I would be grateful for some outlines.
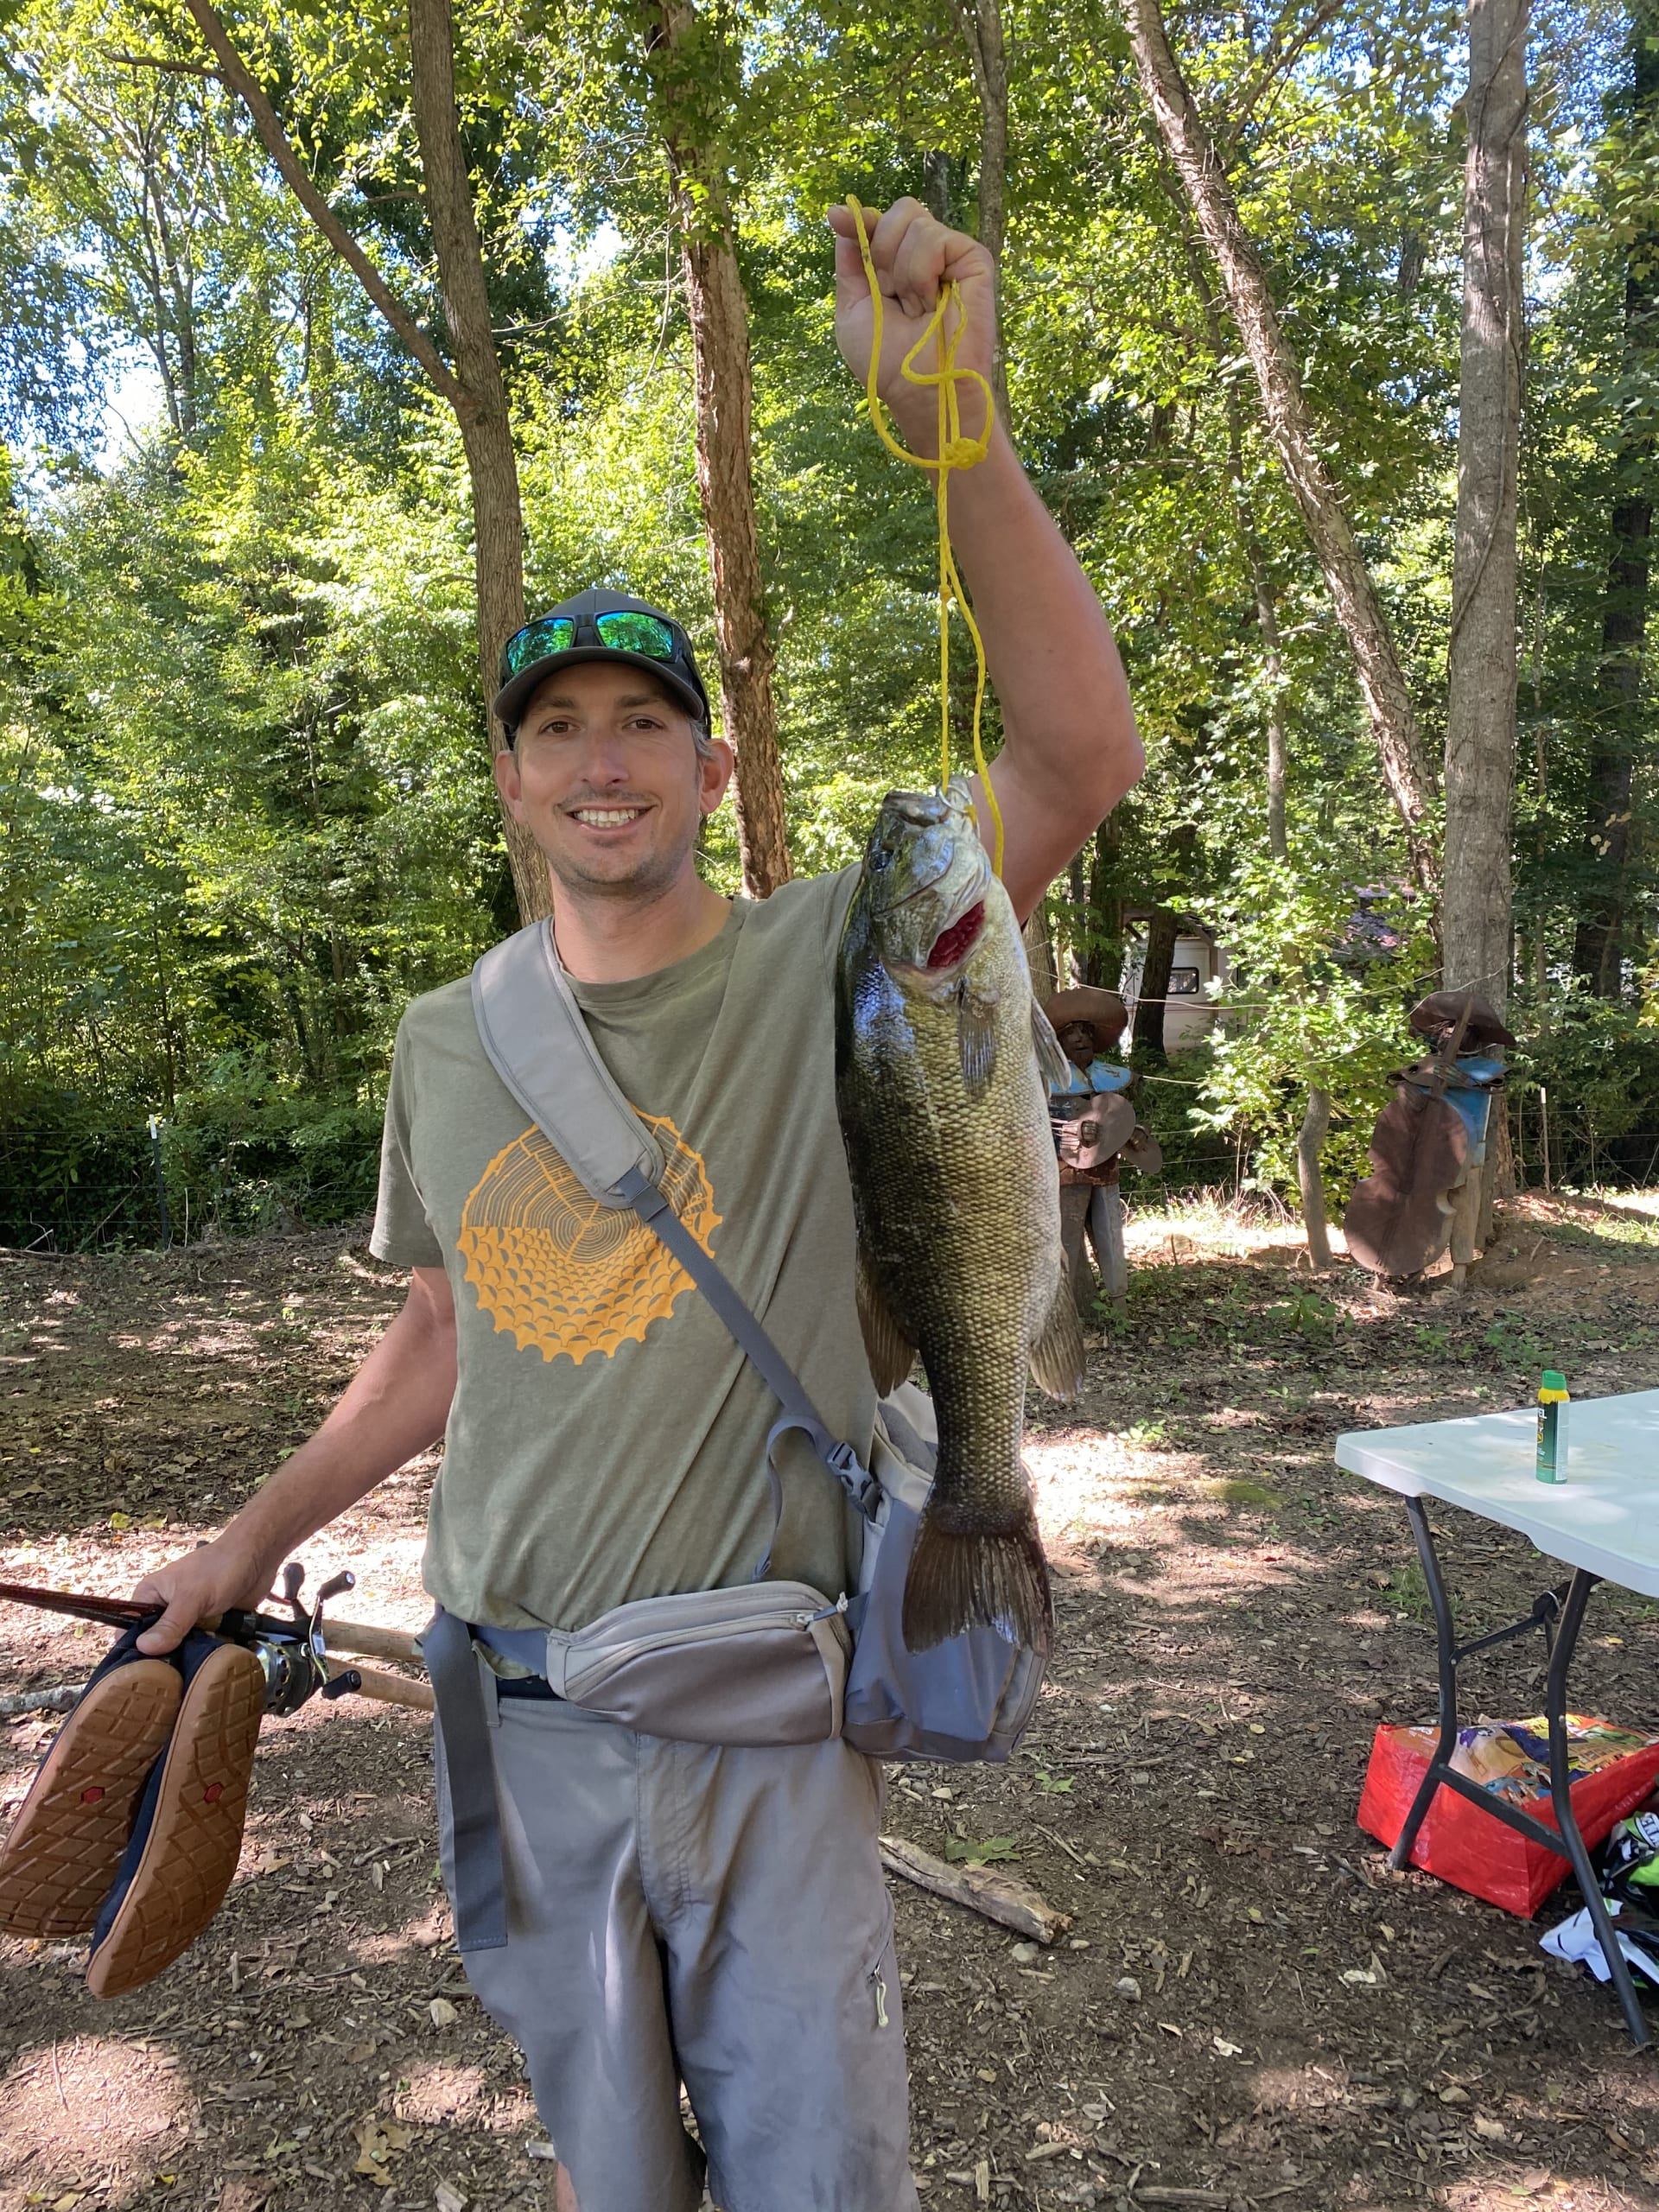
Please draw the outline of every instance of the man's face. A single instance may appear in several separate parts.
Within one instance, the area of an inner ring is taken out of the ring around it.
[[[1086,1069],[1096,1056],[1094,1031],[1090,1024],[1082,1021],[1066,1023],[1058,1033],[1058,1039],[1067,1058],[1077,1067]]]
[[[594,661],[555,671],[537,689],[520,722],[516,746],[495,758],[496,785],[510,813],[529,829],[561,886],[575,893],[637,900],[656,899],[690,867],[701,821],[718,806],[733,770],[731,749],[716,740],[709,756],[697,753],[688,712],[651,675],[626,664]]]

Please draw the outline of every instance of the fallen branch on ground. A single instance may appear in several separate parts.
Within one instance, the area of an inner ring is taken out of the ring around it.
[[[327,1664],[331,1679],[346,1672],[354,1672],[359,1679],[354,1694],[375,1701],[397,1705],[429,1713],[435,1710],[434,1694],[429,1683],[424,1681],[416,1681],[373,1669],[356,1666],[354,1662],[335,1659],[331,1653]]]
[[[0,1696],[0,1719],[12,1719],[35,1711],[68,1712],[87,1687],[83,1682],[35,1689]]]
[[[904,1839],[882,1834],[879,1840],[881,1860],[888,1869],[928,1891],[964,1906],[1045,1945],[1052,1945],[1071,1923],[1071,1916],[1052,1907],[1033,1888],[1001,1872],[979,1866],[949,1865]]]
[[[326,1618],[322,1624],[325,1643],[331,1654],[338,1650],[416,1665],[423,1664],[416,1637],[410,1632],[383,1627],[345,1622]]]

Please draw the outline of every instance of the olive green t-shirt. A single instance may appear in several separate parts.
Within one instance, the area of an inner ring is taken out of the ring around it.
[[[397,1265],[446,1268],[457,1313],[459,1372],[431,1512],[423,1573],[428,1592],[451,1613],[490,1625],[578,1627],[625,1600],[747,1581],[764,1552],[772,1524],[765,1449],[778,1404],[680,1266],[634,1214],[601,1208],[499,1080],[481,1049],[465,979],[414,1001],[399,1027],[388,1102],[373,1252]],[[599,1050],[622,1092],[657,1129],[671,1203],[763,1321],[834,1433],[868,1452],[875,1403],[855,1311],[854,1212],[834,1100],[833,964],[857,871],[789,884],[764,903],[735,901],[720,936],[690,957],[637,981],[573,986]],[[797,1433],[778,1446],[785,1507],[771,1571],[836,1595],[847,1586],[850,1522],[842,1491]]]

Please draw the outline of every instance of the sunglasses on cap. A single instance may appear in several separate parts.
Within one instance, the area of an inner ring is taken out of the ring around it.
[[[562,615],[546,616],[530,622],[506,640],[500,655],[500,681],[504,685],[531,664],[582,645],[595,645],[663,662],[695,664],[684,632],[666,618],[649,612],[619,610],[582,618]]]

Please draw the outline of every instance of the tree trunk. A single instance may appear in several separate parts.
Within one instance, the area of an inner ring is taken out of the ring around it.
[[[923,154],[923,200],[938,221],[948,225],[950,220],[950,156],[946,150],[928,150]]]
[[[968,53],[980,111],[979,168],[977,182],[978,236],[1000,270],[1006,229],[1006,194],[1008,126],[1008,52],[999,0],[952,0],[953,10]],[[1008,418],[1006,364],[1001,329],[999,283],[999,326],[995,337],[993,384],[998,410],[1006,427]]]
[[[1045,901],[1040,901],[1023,926],[1022,933],[1034,995],[1039,1004],[1046,1004],[1058,990],[1058,975],[1052,942],[1049,933]]]
[[[524,620],[522,506],[506,392],[494,340],[481,245],[461,141],[454,88],[451,0],[409,0],[412,92],[427,211],[433,237],[444,311],[462,397],[454,404],[467,466],[474,521],[477,646],[480,683],[486,702],[498,687],[500,647]],[[506,842],[520,911],[527,921],[551,911],[547,863],[526,829],[504,815]],[[492,715],[490,734],[497,748],[507,737]]]
[[[1147,923],[1147,938],[1134,1015],[1132,1046],[1164,1057],[1164,1032],[1169,983],[1179,928],[1175,910],[1161,906],[1154,911]]]
[[[791,875],[772,685],[773,647],[764,602],[753,473],[751,362],[746,299],[735,255],[730,184],[718,149],[718,124],[705,74],[722,35],[685,0],[664,0],[653,16],[649,49],[668,161],[694,358],[697,477],[711,569],[724,730],[736,753],[735,799],[745,889],[759,899],[768,895]]]
[[[1119,988],[1122,982],[1123,923],[1119,873],[1122,833],[1116,808],[1096,827],[1089,870],[1087,925],[1084,941],[1082,982],[1099,988]]]
[[[1516,498],[1524,343],[1523,240],[1525,219],[1528,0],[1472,0],[1470,7],[1459,462],[1445,760],[1446,833],[1442,908],[1443,987],[1478,988],[1501,1013],[1507,1007],[1512,959],[1510,832],[1516,734],[1517,599]]]
[[[1584,905],[1573,942],[1573,971],[1599,997],[1617,998],[1622,989],[1624,885],[1630,855],[1633,770],[1641,740],[1643,671],[1654,512],[1651,484],[1656,448],[1649,406],[1627,413],[1618,454],[1598,678],[1598,709],[1590,762],[1590,790],[1583,844]],[[1659,226],[1649,201],[1627,247],[1624,353],[1626,388],[1640,390],[1659,367]],[[1659,124],[1659,6],[1645,0],[1632,9],[1629,41],[1633,70],[1633,121],[1637,130]]]
[[[448,0],[410,0],[410,21],[415,99],[427,198],[446,309],[461,373],[456,374],[349,232],[300,159],[271,102],[243,61],[211,0],[186,0],[186,5],[217,62],[223,81],[241,99],[273,162],[311,221],[361,283],[371,301],[455,413],[472,480],[480,671],[486,707],[495,690],[499,644],[523,620],[522,531],[517,477],[499,361],[495,355],[481,254],[454,98],[453,22]],[[531,839],[503,810],[502,819],[521,918],[527,923],[551,911],[546,865]],[[490,721],[492,753],[499,741],[496,726]]]
[[[1332,1116],[1332,1102],[1329,1093],[1319,1086],[1309,1086],[1306,1109],[1296,1141],[1297,1171],[1307,1247],[1313,1267],[1322,1271],[1332,1265],[1327,1211],[1322,1179],[1321,1154]]]
[[[1159,0],[1121,0],[1141,81],[1160,134],[1220,276],[1260,389],[1267,425],[1301,513],[1351,651],[1386,782],[1405,829],[1414,876],[1426,890],[1435,883],[1434,857],[1427,823],[1434,786],[1407,683],[1388,620],[1320,448],[1320,436],[1306,406],[1299,365],[1285,339],[1260,254],[1243,224],[1230,186],[1171,52]]]

